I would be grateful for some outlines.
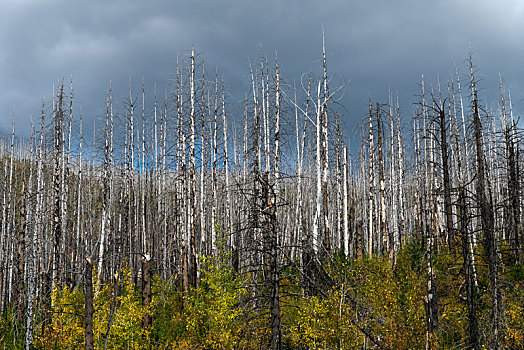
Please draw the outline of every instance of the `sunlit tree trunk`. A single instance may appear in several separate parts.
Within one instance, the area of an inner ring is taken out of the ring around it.
[[[63,100],[64,94],[62,81],[57,101],[56,108],[53,118],[54,134],[54,157],[53,180],[53,205],[52,236],[53,248],[51,270],[52,278],[51,291],[59,284],[60,276],[59,270],[60,262],[60,239],[62,235],[62,212],[61,208],[62,202],[61,186],[62,180],[61,176],[62,172],[62,154],[63,150],[62,146],[63,140],[62,134],[63,130],[63,121],[64,117],[63,104]]]
[[[343,199],[343,242],[344,254],[349,257],[350,254],[349,249],[349,221],[348,204],[349,206],[348,199],[349,195],[348,190],[348,155],[347,148],[345,145],[343,148],[343,166],[342,164],[343,172],[343,189],[342,193]]]
[[[98,257],[96,293],[99,292],[102,277],[106,246],[106,239],[110,236],[111,218],[111,203],[112,181],[112,166],[111,162],[112,142],[112,127],[113,123],[112,106],[112,90],[110,86],[109,94],[106,105],[106,119],[105,136],[104,157],[102,185],[102,214],[99,249]]]
[[[222,94],[222,118],[223,138],[224,160],[225,181],[226,201],[225,215],[226,229],[229,234],[231,238],[231,245],[233,252],[233,256],[237,255],[238,244],[239,242],[239,238],[237,232],[233,233],[233,226],[231,208],[231,190],[230,186],[229,159],[229,155],[228,150],[229,146],[228,141],[228,127],[226,111],[224,79],[222,78],[221,88]]]
[[[190,158],[189,181],[189,195],[188,199],[189,213],[189,250],[188,248],[189,256],[189,268],[191,276],[191,282],[194,286],[196,283],[196,261],[195,242],[196,238],[195,225],[195,212],[196,208],[195,204],[196,192],[196,151],[195,144],[196,130],[195,125],[196,121],[195,110],[195,52],[193,47],[191,54],[190,83],[190,144],[189,154]]]
[[[320,237],[321,218],[322,212],[321,214],[322,197],[322,173],[321,152],[322,148],[321,139],[321,129],[322,116],[321,118],[322,109],[320,97],[321,87],[320,81],[317,88],[317,98],[316,121],[316,154],[315,158],[316,164],[316,209],[314,221],[313,226],[313,238],[312,236],[313,250],[315,257],[318,253],[318,241]]]
[[[388,249],[388,240],[386,224],[387,218],[386,216],[385,189],[384,162],[383,153],[383,142],[381,114],[380,106],[377,102],[376,108],[377,126],[378,159],[378,171],[380,191],[380,232],[382,247],[381,251],[382,255],[386,256]]]
[[[374,155],[373,132],[372,104],[370,101],[369,106],[369,144],[368,159],[369,163],[368,167],[369,173],[368,182],[369,188],[368,197],[368,247],[367,249],[370,259],[373,255],[373,248],[374,226],[374,184],[375,180],[374,165]]]
[[[331,252],[331,246],[329,218],[328,213],[329,213],[328,206],[328,174],[329,166],[328,168],[329,160],[328,137],[328,105],[329,93],[328,86],[327,67],[324,32],[323,31],[322,40],[323,68],[323,100],[320,112],[321,114],[322,140],[322,189],[323,211],[324,220],[323,221],[323,234],[324,232],[323,243],[324,251],[321,253],[325,253],[329,256]],[[320,98],[319,103],[320,105]]]

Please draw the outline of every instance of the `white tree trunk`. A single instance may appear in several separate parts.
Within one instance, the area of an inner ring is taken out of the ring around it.
[[[319,82],[317,90],[317,99],[316,122],[316,158],[315,156],[316,164],[316,209],[314,221],[313,226],[313,249],[315,256],[318,254],[318,242],[320,234],[321,213],[322,195],[322,179],[321,146],[322,148],[321,139],[321,102],[320,97],[321,87],[321,83]]]
[[[348,207],[349,203],[348,202],[348,159],[347,148],[345,145],[343,148],[343,192],[342,194],[343,198],[343,240],[344,254],[349,257],[349,226]]]
[[[373,247],[374,225],[374,183],[375,179],[374,168],[374,155],[373,132],[372,107],[371,101],[369,107],[369,150],[368,154],[369,164],[369,176],[368,180],[369,184],[368,215],[368,252],[370,259],[373,254]]]

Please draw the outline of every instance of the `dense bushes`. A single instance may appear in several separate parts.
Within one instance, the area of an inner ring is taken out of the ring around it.
[[[393,268],[385,257],[350,261],[343,256],[335,255],[325,266],[334,283],[332,287],[315,295],[305,295],[299,286],[300,277],[295,270],[288,270],[282,285],[282,301],[283,347],[291,349],[360,348],[365,345],[373,349],[373,344],[363,333],[373,334],[383,347],[395,349],[423,349],[429,341],[433,348],[460,348],[467,339],[467,315],[459,273],[453,271],[461,268],[458,257],[443,251],[435,261],[436,271],[439,278],[439,330],[427,338],[423,298],[427,292],[423,240],[412,240],[401,251]],[[107,336],[108,349],[199,349],[266,348],[269,333],[268,318],[264,316],[264,304],[259,302],[257,311],[253,309],[248,278],[244,275],[237,275],[227,263],[229,257],[223,254],[218,258],[205,258],[200,260],[200,284],[184,299],[178,279],[154,279],[152,303],[149,307],[143,306],[140,292],[132,279],[129,269],[124,268],[115,282],[104,285],[95,295],[94,334],[95,348],[103,349]],[[77,349],[84,347],[84,297],[83,286],[71,290],[65,287],[54,289],[52,297],[54,315],[49,326],[39,325],[35,341],[36,348],[45,349]],[[501,345],[516,350],[524,341],[524,314],[522,286],[522,268],[518,265],[506,273],[502,297],[504,308],[504,334]],[[21,348],[23,344],[23,327],[12,312],[6,312],[0,322],[1,348]],[[489,300],[479,299],[479,319],[489,320]],[[479,265],[478,277],[479,288],[485,288],[487,276],[485,268]],[[153,314],[153,325],[143,329],[143,318],[146,313]],[[108,333],[108,321],[111,316],[112,322]],[[114,298],[114,313],[110,314]]]

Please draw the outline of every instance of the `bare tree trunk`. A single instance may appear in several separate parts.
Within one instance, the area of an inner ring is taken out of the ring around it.
[[[271,292],[270,301],[271,329],[271,335],[270,348],[274,350],[278,350],[282,348],[282,341],[280,299],[280,295],[279,291],[280,285],[280,281],[278,257],[278,227],[276,215],[276,199],[274,190],[269,183],[269,172],[265,170],[262,180],[262,193],[263,205],[262,216],[266,246],[268,250],[264,253],[269,256],[267,276],[268,286]]]
[[[499,346],[499,315],[500,307],[499,302],[500,298],[498,286],[497,242],[494,232],[493,208],[490,201],[491,197],[489,190],[489,179],[486,178],[487,171],[485,166],[482,136],[482,125],[481,123],[477,97],[475,88],[473,88],[473,120],[474,134],[476,153],[476,175],[477,179],[476,184],[476,195],[479,203],[481,215],[481,219],[484,237],[483,242],[486,252],[488,262],[492,307],[493,346],[497,350]]]
[[[226,215],[225,222],[226,220],[226,229],[229,234],[231,238],[231,244],[233,263],[236,259],[238,262],[238,248],[239,240],[238,233],[233,231],[233,225],[231,209],[231,200],[230,177],[229,170],[228,137],[228,127],[226,111],[224,79],[222,78],[221,86],[222,96],[222,117],[224,160],[225,181],[226,201],[225,215]]]
[[[112,147],[111,142],[113,118],[112,111],[112,92],[110,87],[108,100],[106,106],[106,119],[105,142],[104,153],[105,155],[103,169],[103,181],[102,188],[103,186],[102,201],[102,218],[101,225],[97,272],[98,272],[96,290],[96,295],[99,291],[101,282],[102,282],[104,258],[105,258],[106,243],[106,239],[109,235],[111,216],[110,205],[111,207],[111,193],[112,189],[111,182],[112,181],[111,156]]]
[[[471,260],[470,249],[468,224],[469,218],[467,209],[465,189],[462,183],[459,187],[458,208],[459,224],[458,230],[460,233],[462,240],[461,240],[463,263],[464,281],[466,293],[468,316],[468,324],[469,346],[475,350],[480,349],[480,343],[476,308],[477,292],[474,280],[473,261]]]
[[[343,199],[343,245],[344,253],[348,258],[350,254],[349,251],[349,221],[348,204],[349,206],[348,199],[349,195],[348,190],[348,160],[347,147],[343,146],[343,193],[342,192]]]
[[[378,154],[378,167],[380,191],[380,215],[381,223],[380,221],[382,247],[381,251],[384,256],[387,254],[388,248],[388,240],[386,224],[386,220],[385,189],[384,166],[383,149],[381,112],[379,102],[376,106],[377,128]],[[392,256],[390,258],[390,263],[393,263]]]
[[[398,97],[397,95],[396,109],[397,129],[397,136],[398,158],[398,179],[399,177],[398,188],[399,192],[398,195],[399,199],[398,218],[398,224],[399,226],[398,231],[399,235],[398,240],[399,249],[402,244],[402,238],[404,234],[405,220],[405,209],[404,186],[404,160],[402,135]]]
[[[451,252],[454,250],[454,234],[451,195],[451,183],[449,171],[448,158],[448,150],[447,129],[446,118],[443,106],[439,106],[438,114],[439,112],[440,136],[440,142],[442,162],[443,181],[444,193],[444,209],[446,217],[446,235]]]
[[[269,108],[267,107],[269,104],[269,88],[268,84],[269,80],[269,74],[267,70],[267,65],[268,64],[264,65],[265,58],[263,55],[262,46],[260,50],[261,74],[260,78],[261,82],[261,93],[262,101],[261,99],[262,124],[264,139],[264,155],[265,165],[264,170],[271,173],[270,155],[270,143],[269,120]]]
[[[152,237],[148,237],[148,231],[146,227],[147,215],[146,201],[145,194],[147,186],[148,177],[147,175],[149,171],[148,166],[148,162],[145,150],[146,146],[145,132],[145,90],[144,81],[142,81],[142,134],[141,151],[139,157],[141,161],[139,174],[141,175],[139,180],[140,202],[140,220],[141,244],[140,253],[150,254],[150,246],[152,241]]]
[[[316,209],[313,227],[313,250],[315,257],[318,253],[318,242],[320,235],[321,219],[322,221],[321,215],[322,192],[322,173],[321,152],[322,148],[321,141],[321,130],[322,116],[321,118],[322,108],[320,99],[321,85],[319,81],[317,92],[317,99],[316,122],[316,158],[315,156],[316,164]]]
[[[368,154],[369,166],[369,176],[368,180],[369,184],[369,190],[368,197],[369,195],[368,214],[368,254],[370,258],[373,256],[373,247],[374,225],[374,175],[374,154],[373,131],[372,104],[370,101],[369,106],[369,150]]]
[[[86,268],[85,281],[85,344],[85,350],[94,350],[93,329],[93,316],[94,312],[93,305],[93,296],[92,273],[93,265],[89,259],[86,259],[85,270]]]
[[[396,261],[398,249],[398,239],[399,235],[398,228],[398,187],[399,183],[396,170],[397,166],[395,143],[395,137],[394,124],[395,124],[393,108],[393,99],[391,93],[389,95],[389,111],[390,133],[390,149],[389,153],[391,158],[390,163],[390,175],[389,184],[391,203],[390,217],[392,221],[389,231],[389,259],[394,267],[396,265]]]
[[[76,227],[75,236],[74,243],[75,241],[76,250],[74,258],[74,265],[77,270],[81,269],[81,264],[83,256],[81,253],[82,247],[86,247],[82,243],[83,238],[81,235],[81,222],[82,224],[81,218],[83,217],[82,212],[82,200],[83,178],[83,174],[82,147],[83,143],[82,126],[83,128],[82,119],[82,114],[80,111],[79,129],[79,151],[78,160],[79,164],[78,171],[77,192],[76,215]]]
[[[324,249],[323,253],[326,253],[328,258],[331,252],[330,225],[329,227],[328,193],[327,189],[328,185],[328,166],[329,162],[328,135],[328,100],[329,96],[328,87],[327,67],[325,47],[325,40],[324,33],[323,31],[322,40],[323,66],[323,91],[324,95],[321,110],[322,142],[322,186],[323,208],[324,220],[323,224],[324,236],[323,243]]]
[[[211,176],[212,188],[211,204],[212,208],[211,212],[211,216],[212,248],[213,256],[216,256],[216,250],[217,230],[216,226],[217,206],[217,192],[218,188],[217,181],[217,161],[218,145],[217,140],[218,124],[217,122],[219,105],[218,102],[218,77],[216,77],[215,82],[215,94],[214,109],[212,131],[212,172]]]
[[[206,221],[206,213],[204,204],[205,198],[205,188],[204,173],[206,169],[207,156],[205,142],[205,126],[206,122],[205,107],[205,69],[203,68],[202,76],[201,95],[201,111],[200,118],[201,116],[200,135],[200,187],[199,213],[200,221],[200,239],[199,243],[200,249],[199,253],[203,252],[207,253],[206,247],[209,243],[208,234],[205,227]],[[214,251],[213,245],[214,245],[213,237],[215,233],[214,228],[211,226],[211,250]],[[199,273],[197,268],[197,284],[199,277]],[[212,133],[211,129],[209,133]]]
[[[195,139],[196,135],[195,124],[195,52],[193,47],[191,54],[190,90],[190,120],[191,124],[190,137],[190,148],[189,152],[190,158],[189,181],[189,245],[188,249],[189,257],[189,263],[188,265],[191,279],[189,280],[194,287],[196,284],[196,264],[195,239],[196,241],[195,233],[195,209],[196,181],[195,176],[196,168]]]
[[[340,121],[340,117],[337,112],[335,115],[335,143],[334,147],[335,159],[335,176],[336,188],[335,211],[336,218],[332,219],[335,221],[334,228],[332,245],[337,250],[344,251],[343,235],[344,233],[344,223],[345,219],[343,217],[344,213],[343,202],[344,204],[343,195],[343,186],[344,188],[343,172],[342,147],[343,149]]]
[[[297,162],[297,195],[295,205],[295,227],[294,237],[291,243],[292,244],[291,253],[292,259],[294,259],[296,254],[299,243],[304,241],[306,246],[309,239],[302,237],[302,207],[303,203],[302,192],[302,154],[304,147],[301,147],[299,127],[298,109],[296,91],[296,86],[294,86],[294,94],[295,116],[296,138]],[[308,84],[307,99],[304,120],[304,128],[306,128],[309,98],[309,86]],[[305,138],[305,130],[302,135],[302,139]],[[304,245],[303,249],[305,249]]]
[[[522,190],[521,161],[520,150],[518,142],[518,138],[516,130],[517,126],[513,116],[513,111],[511,99],[511,95],[508,91],[509,112],[511,127],[511,131],[514,151],[513,149],[514,156],[512,164],[510,168],[510,176],[512,179],[512,183],[511,187],[513,191],[511,200],[512,202],[513,217],[515,228],[514,242],[515,248],[515,259],[517,263],[522,263],[524,256],[523,254],[521,233],[522,229],[522,223],[521,219],[522,213]]]
[[[42,213],[44,192],[43,183],[43,153],[44,131],[44,112],[45,104],[42,98],[41,117],[41,128],[39,137],[40,139],[37,148],[37,155],[36,194],[36,200],[34,220],[34,224],[30,244],[29,255],[27,266],[28,275],[27,302],[25,342],[25,350],[32,349],[34,320],[34,300],[37,281],[36,273],[38,268],[37,259],[38,239],[43,228],[43,218]]]
[[[142,306],[149,308],[151,301],[151,277],[150,260],[150,256],[146,254],[142,260]],[[152,325],[152,318],[151,314],[149,310],[147,310],[144,315],[143,321],[141,326],[146,329]]]
[[[58,269],[60,265],[60,240],[62,233],[62,212],[61,207],[62,203],[61,186],[62,181],[61,176],[63,163],[61,155],[63,150],[62,145],[63,140],[62,136],[63,128],[63,119],[64,115],[63,108],[63,83],[62,81],[58,98],[55,114],[53,119],[54,127],[54,159],[53,182],[53,216],[52,227],[53,243],[52,266],[52,280],[51,290],[58,285],[60,278]]]
[[[506,173],[508,193],[508,197],[506,208],[508,215],[507,227],[513,252],[513,258],[517,264],[520,260],[520,209],[520,184],[518,166],[519,159],[518,158],[515,145],[515,130],[516,126],[512,118],[508,118],[506,107],[506,101],[504,92],[501,85],[502,128],[503,128],[506,158]]]
[[[275,153],[274,158],[275,188],[277,199],[280,197],[279,187],[280,169],[279,163],[280,163],[280,106],[280,93],[281,95],[280,86],[280,75],[278,63],[278,58],[276,58],[275,77],[276,81],[275,92],[275,121],[274,144],[274,149]],[[282,239],[282,242],[285,242],[285,239]]]
[[[18,227],[17,248],[17,254],[16,261],[17,263],[15,276],[18,276],[18,281],[16,293],[16,302],[17,318],[22,322],[25,311],[25,297],[24,293],[25,283],[25,262],[26,240],[27,219],[26,214],[26,196],[25,183],[22,183],[22,196],[19,211],[20,215]]]
[[[431,334],[437,329],[438,325],[437,282],[432,260],[434,245],[434,228],[432,224],[434,217],[428,212],[434,213],[433,204],[433,152],[431,144],[428,151],[427,140],[428,136],[424,86],[424,76],[422,76],[422,102],[423,142],[423,148],[424,177],[420,179],[424,182],[424,197],[421,204],[423,212],[423,225],[426,238],[427,281],[428,285],[427,293],[424,298],[424,303],[426,314],[426,318],[427,330],[426,337],[427,349]],[[430,159],[428,163],[428,152]],[[428,164],[430,168],[428,171]]]

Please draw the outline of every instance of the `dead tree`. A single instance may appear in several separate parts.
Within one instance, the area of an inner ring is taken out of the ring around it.
[[[440,133],[440,146],[442,162],[443,186],[444,206],[444,210],[446,218],[446,236],[451,251],[454,251],[454,234],[451,194],[451,186],[448,147],[447,125],[444,107],[439,105],[437,108],[438,118]]]
[[[92,275],[93,265],[89,259],[86,259],[85,270],[85,323],[84,327],[85,331],[85,350],[94,350],[93,329],[93,316],[94,312],[93,303],[93,294]]]
[[[53,193],[52,236],[53,248],[51,268],[52,280],[51,291],[59,283],[60,249],[60,240],[62,233],[62,212],[61,208],[62,204],[62,198],[61,189],[62,191],[61,181],[62,165],[62,146],[63,138],[62,138],[64,114],[63,105],[64,100],[63,81],[60,86],[60,91],[57,97],[56,109],[53,116],[54,134],[53,140],[54,146]]]
[[[508,117],[505,95],[501,88],[501,97],[502,121],[505,149],[506,170],[508,202],[506,206],[508,215],[508,221],[505,226],[507,227],[509,237],[513,251],[513,259],[517,264],[521,259],[520,252],[521,248],[520,245],[521,225],[520,220],[521,216],[520,203],[521,198],[520,177],[519,161],[518,156],[518,146],[516,138],[516,125],[512,114],[511,101],[510,104],[510,112]]]
[[[142,305],[147,308],[150,306],[151,302],[151,275],[150,260],[152,259],[147,254],[143,256],[142,261]],[[152,317],[148,309],[144,315],[142,323],[142,327],[146,329],[152,325]]]
[[[375,178],[374,165],[375,167],[374,154],[373,131],[373,106],[370,100],[369,107],[369,140],[368,163],[369,161],[368,170],[369,171],[368,182],[369,187],[368,194],[368,246],[367,248],[369,257],[373,257],[374,224],[375,207],[374,206]]]
[[[377,131],[378,155],[378,169],[380,197],[380,230],[382,249],[380,250],[383,256],[387,255],[388,243],[388,239],[386,223],[387,220],[386,215],[385,192],[384,160],[383,155],[383,143],[382,126],[380,105],[378,102],[376,105]],[[392,262],[392,255],[389,261]]]
[[[459,184],[457,210],[459,219],[457,232],[460,239],[462,251],[464,282],[466,293],[466,299],[468,315],[468,327],[469,347],[475,350],[480,349],[480,343],[477,313],[477,302],[478,294],[476,286],[474,282],[474,272],[473,265],[474,263],[471,258],[470,249],[470,233],[468,228],[470,217],[466,200],[466,190],[464,184]]]
[[[262,228],[264,233],[265,247],[266,251],[264,253],[268,259],[266,267],[266,279],[270,294],[270,308],[271,322],[270,326],[271,332],[270,348],[273,350],[280,350],[282,347],[282,330],[280,304],[280,270],[278,246],[278,225],[276,215],[276,197],[274,187],[269,184],[269,172],[265,170],[262,180],[262,190],[261,194],[262,198],[262,209],[261,214]]]
[[[476,88],[472,76],[473,102],[473,120],[476,168],[476,199],[480,208],[481,221],[483,234],[482,242],[484,246],[488,264],[492,307],[492,312],[493,346],[496,350],[499,346],[499,328],[500,298],[498,282],[498,268],[497,245],[494,227],[494,217],[489,180],[487,177],[487,171],[484,156],[484,152],[482,132],[482,126]]]
[[[98,261],[97,270],[98,276],[96,289],[96,293],[98,293],[103,274],[104,261],[108,237],[109,237],[112,217],[111,218],[112,182],[112,152],[113,148],[112,141],[113,132],[112,128],[113,124],[112,95],[111,86],[109,92],[106,104],[106,119],[105,134],[104,157],[102,187],[102,217],[100,235]]]

